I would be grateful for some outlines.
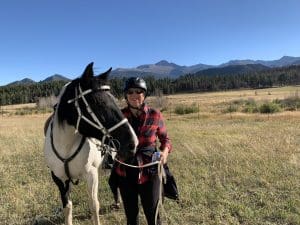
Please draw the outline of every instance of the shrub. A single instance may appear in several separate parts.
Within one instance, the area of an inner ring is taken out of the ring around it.
[[[35,108],[26,107],[22,107],[24,108],[20,108],[15,111],[15,115],[26,115],[44,113],[50,113],[54,110],[51,108],[41,108],[33,107]]]
[[[245,103],[245,105],[242,111],[246,113],[255,113],[259,112],[259,110],[257,104],[254,99],[248,99]]]
[[[288,111],[294,111],[300,108],[300,98],[297,96],[293,96],[286,98],[282,100],[277,100],[279,99],[274,100],[273,102],[278,104],[283,108]]]
[[[255,105],[246,105],[242,111],[242,112],[247,113],[255,113],[259,112],[259,108]]]
[[[262,113],[275,113],[281,111],[281,107],[277,104],[273,102],[270,102],[262,104],[259,108],[259,112]]]
[[[243,105],[245,101],[242,99],[237,99],[239,100],[234,100],[233,99],[232,104],[237,105]]]
[[[226,110],[225,109],[225,113],[230,113],[239,111],[238,110],[238,106],[234,104],[230,104]]]
[[[194,103],[192,105],[188,106],[183,105],[179,105],[175,107],[175,113],[180,115],[194,113],[199,112],[199,110],[198,106]]]

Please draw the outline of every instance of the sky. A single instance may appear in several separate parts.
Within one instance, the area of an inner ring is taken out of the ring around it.
[[[152,64],[165,60],[181,65],[189,66],[201,63],[212,65],[218,65],[235,59],[274,60],[286,55],[300,57],[300,31],[299,27],[300,15],[300,0],[295,0],[0,0],[0,86],[18,80],[28,78],[39,81],[55,74],[60,74],[71,79],[80,76],[88,63],[93,62],[96,75],[110,68],[131,68],[146,64]]]

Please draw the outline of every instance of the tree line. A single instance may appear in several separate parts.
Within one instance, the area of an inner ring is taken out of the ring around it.
[[[146,80],[150,95],[153,95],[159,92],[167,95],[171,94],[189,92],[218,91],[247,88],[265,88],[277,86],[296,85],[300,85],[300,66],[292,66],[288,67],[278,68],[261,71],[256,71],[228,74],[207,74],[199,72],[194,74],[186,74],[176,79],[168,78],[163,78],[157,79],[153,76],[148,76],[144,78]],[[20,104],[37,102],[40,98],[44,97],[57,96],[62,87],[67,81],[53,81],[51,82],[30,84],[24,85],[12,85],[0,87],[0,105]],[[127,78],[112,78],[110,81],[113,94],[117,97],[121,98],[124,94],[122,93],[124,82]]]

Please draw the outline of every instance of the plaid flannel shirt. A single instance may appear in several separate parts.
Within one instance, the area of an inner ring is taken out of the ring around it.
[[[172,148],[171,142],[168,136],[165,124],[164,125],[163,117],[160,111],[149,107],[145,104],[142,109],[142,113],[137,117],[132,114],[129,107],[124,108],[122,111],[124,115],[132,126],[136,133],[138,138],[139,143],[137,148],[137,152],[135,158],[135,164],[140,166],[151,162],[151,157],[156,148],[158,138],[160,145],[159,149],[162,150],[167,146],[170,152]],[[148,172],[148,168],[144,168],[139,171],[137,183],[141,184],[145,182],[151,178]],[[120,164],[116,166],[116,171],[119,176],[127,176],[126,172],[127,173],[134,170],[139,170],[137,169],[129,169],[124,166]]]

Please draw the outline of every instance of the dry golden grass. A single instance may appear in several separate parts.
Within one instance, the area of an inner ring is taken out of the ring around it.
[[[290,96],[295,96],[295,93],[299,95],[300,91],[300,86],[287,86],[289,87],[275,88],[263,89],[243,90],[220,92],[211,92],[213,93],[207,92],[201,93],[179,94],[168,96],[166,96],[167,101],[172,111],[175,106],[181,104],[186,105],[190,105],[194,103],[200,107],[200,111],[205,112],[218,112],[217,106],[222,103],[227,103],[231,102],[235,100],[245,100],[252,99],[258,102],[265,101],[269,101],[277,99],[281,99],[286,98]],[[154,104],[156,97],[150,97],[149,102]]]
[[[8,114],[13,114],[19,109],[28,108],[32,108],[36,107],[36,103],[29,103],[27,104],[23,104],[9,105],[1,106],[1,112],[6,112]]]
[[[200,113],[179,116],[165,110],[164,114],[174,150],[169,159],[169,165],[177,180],[181,199],[180,205],[166,198],[162,215],[165,224],[213,225],[217,224],[250,225],[300,225],[300,112],[283,112],[269,115],[236,113],[224,114],[215,107],[219,104],[242,98],[253,98],[257,100],[284,98],[295,93],[300,87],[285,87],[273,89],[244,91],[235,91],[215,93],[184,94],[180,95],[168,96],[169,104],[174,106],[179,103],[190,104],[195,102],[200,105]],[[0,225],[23,225],[32,224],[45,225],[62,224],[63,220],[58,210],[61,204],[57,188],[51,180],[49,171],[44,162],[42,150],[43,142],[43,124],[47,117],[47,114],[28,116],[10,116],[0,117]],[[108,172],[100,171],[99,197],[101,205],[101,213],[100,218],[103,224],[125,224],[124,210],[112,211],[108,208],[113,200],[107,184]],[[72,190],[72,198],[74,206],[74,224],[90,225],[87,198],[86,185],[82,182]],[[141,225],[145,225],[145,220],[141,215]],[[155,101],[153,96],[149,101]]]

